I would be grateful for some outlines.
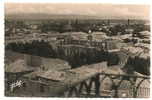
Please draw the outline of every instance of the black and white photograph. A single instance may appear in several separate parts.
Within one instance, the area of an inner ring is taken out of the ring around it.
[[[10,2],[4,3],[4,79],[4,97],[35,97],[50,98],[54,97],[65,98],[150,98],[150,35],[151,31],[150,26],[150,5],[142,4],[125,4],[91,3],[52,3]]]

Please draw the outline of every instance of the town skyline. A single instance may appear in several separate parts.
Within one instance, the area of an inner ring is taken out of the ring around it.
[[[74,15],[79,16],[77,15],[88,16],[92,16],[102,18],[104,19],[105,18],[124,19],[128,19],[126,18],[135,19],[150,19],[150,6],[146,5],[128,5],[120,4],[122,5],[114,4],[93,4],[83,4],[65,3],[44,3],[5,3],[5,15],[22,15],[22,14],[26,15],[30,14],[34,14],[41,15],[39,14],[50,15]]]

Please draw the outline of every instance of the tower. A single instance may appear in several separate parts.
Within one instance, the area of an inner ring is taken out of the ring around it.
[[[130,23],[130,20],[128,19],[127,24],[129,27]]]
[[[107,25],[110,25],[110,20],[108,18],[107,23]]]

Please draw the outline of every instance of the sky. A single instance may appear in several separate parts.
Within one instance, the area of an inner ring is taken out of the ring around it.
[[[85,4],[63,3],[5,3],[5,14],[11,14],[34,13],[54,14],[59,15],[63,14],[66,15],[83,15],[96,16],[106,18],[106,17],[113,18],[134,18],[149,19],[150,17],[150,6],[146,5],[124,5],[104,4],[98,3],[91,4],[87,3]]]

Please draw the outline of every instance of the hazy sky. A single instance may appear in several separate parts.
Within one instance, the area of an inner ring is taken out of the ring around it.
[[[8,14],[13,14],[30,13],[38,13],[55,14],[66,14],[87,15],[96,16],[100,16],[106,18],[104,17],[127,18],[140,18],[149,19],[150,13],[150,6],[144,5],[119,5],[101,4],[61,4],[37,3],[5,3],[5,13]]]

